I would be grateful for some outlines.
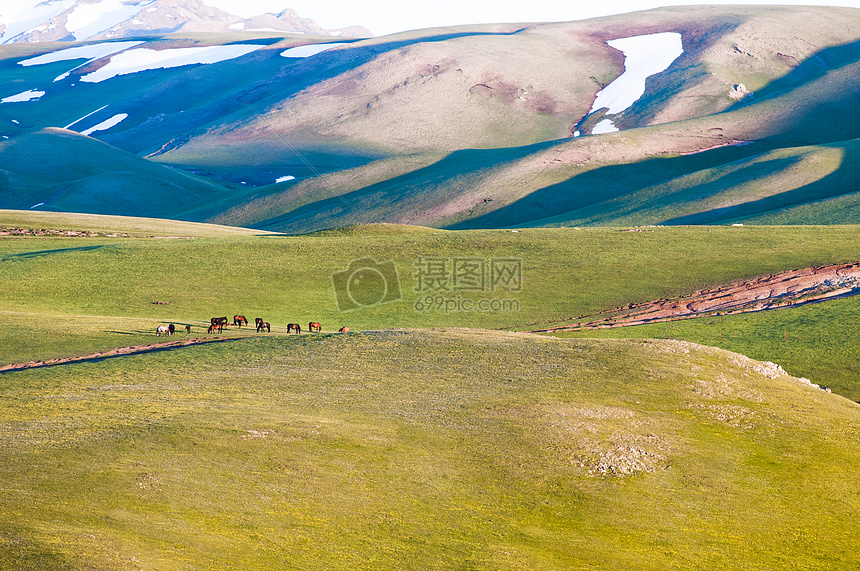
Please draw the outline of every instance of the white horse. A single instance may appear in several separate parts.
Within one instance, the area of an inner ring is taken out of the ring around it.
[[[156,335],[160,337],[163,334],[167,336],[171,334],[169,326],[165,325],[163,325],[158,327],[156,331]]]

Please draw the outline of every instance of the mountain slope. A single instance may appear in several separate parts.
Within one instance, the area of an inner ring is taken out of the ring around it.
[[[47,129],[40,132],[22,136],[0,144],[0,201],[7,208],[23,210],[37,207],[42,210],[162,217],[170,217],[170,213],[223,196],[229,191],[218,184],[150,162],[88,137],[63,129]],[[43,169],[44,164],[51,164],[51,169]]]
[[[366,222],[392,222],[461,228],[551,224],[621,224],[722,223],[736,219],[782,220],[780,212],[790,208],[792,222],[855,223],[852,193],[858,189],[850,168],[860,129],[856,98],[860,96],[860,10],[847,8],[694,6],[662,9],[584,21],[554,24],[468,26],[417,31],[380,38],[335,42],[329,37],[237,32],[229,46],[223,35],[173,34],[142,39],[139,45],[87,44],[92,49],[117,46],[118,53],[31,66],[33,56],[57,53],[59,45],[42,44],[0,49],[0,127],[5,137],[17,137],[47,127],[65,125],[83,131],[117,116],[125,119],[90,135],[141,157],[207,177],[218,185],[244,189],[214,201],[171,210],[169,216],[300,232]],[[599,92],[625,74],[625,54],[606,43],[615,38],[646,38],[654,34],[680,34],[683,50],[665,70],[647,78],[642,95],[621,112],[593,108]],[[92,82],[124,58],[234,49],[244,50],[213,63],[190,63],[162,69],[155,66]],[[619,131],[588,135],[598,125]],[[757,181],[761,164],[768,164],[767,178]]]
[[[294,10],[286,9],[277,14],[263,14],[249,18],[242,18],[213,7],[200,0],[54,0],[35,7],[30,11],[35,20],[28,14],[0,14],[0,43],[98,40],[135,37],[163,33],[224,32],[261,29],[269,31],[345,36],[372,37],[372,33],[359,25],[340,29],[324,30],[311,19],[301,17]],[[39,22],[39,14],[48,17]]]

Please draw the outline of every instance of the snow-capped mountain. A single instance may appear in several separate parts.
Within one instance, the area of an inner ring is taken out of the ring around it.
[[[199,0],[49,0],[36,4],[34,0],[12,1],[0,9],[0,43],[54,41],[76,41],[133,37],[143,34],[185,32],[271,31],[359,37],[371,37],[373,33],[360,26],[329,30],[323,29],[311,19],[302,17],[293,10],[287,9],[278,14],[263,14],[246,19],[207,5]]]

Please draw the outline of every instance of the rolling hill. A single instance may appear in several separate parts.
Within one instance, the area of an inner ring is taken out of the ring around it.
[[[135,210],[139,192],[160,196],[146,214],[299,233],[352,224],[386,222],[450,228],[483,228],[527,226],[764,223],[858,223],[858,188],[853,161],[860,132],[860,116],[857,112],[860,10],[845,8],[696,6],[661,9],[570,23],[472,26],[422,30],[378,38],[356,39],[263,32],[153,35],[128,46],[102,42],[14,44],[0,46],[0,128],[7,139],[28,145],[27,135],[52,133],[48,127],[68,127],[164,168],[155,177],[122,175],[123,169],[105,163],[102,181],[66,177],[80,199],[62,203],[53,178],[3,160],[3,196],[27,196],[0,207],[81,208],[113,179],[121,190],[105,208],[119,214]],[[668,57],[665,69],[648,76],[642,93],[621,110],[601,104],[603,90],[625,84],[625,53],[609,45],[619,38],[638,38],[631,48],[640,59],[651,38],[678,37],[681,51]],[[213,191],[196,199],[168,200],[162,182],[178,170],[206,180]],[[51,57],[71,46],[120,51],[106,55]],[[49,63],[32,63],[40,55]]]

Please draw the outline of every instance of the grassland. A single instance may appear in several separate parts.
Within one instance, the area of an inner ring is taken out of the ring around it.
[[[10,569],[284,569],[497,569],[846,568],[859,546],[852,524],[860,502],[851,477],[857,468],[860,413],[856,404],[781,376],[770,378],[755,371],[753,363],[724,352],[673,341],[560,340],[525,334],[462,330],[427,330],[270,337],[3,375],[1,406],[3,454],[0,464],[0,566]]]
[[[361,226],[309,236],[234,235],[241,230],[122,218],[97,218],[80,225],[118,230],[125,224],[142,235],[199,236],[186,239],[122,238],[4,237],[0,243],[0,280],[3,290],[0,336],[6,363],[67,356],[88,350],[85,339],[93,338],[92,350],[128,345],[124,331],[143,336],[165,322],[193,325],[195,334],[203,331],[211,316],[242,314],[252,320],[259,316],[281,329],[289,323],[321,322],[328,332],[347,325],[354,330],[399,327],[417,328],[454,326],[514,330],[534,329],[545,323],[633,303],[674,296],[719,284],[770,273],[832,263],[856,261],[858,235],[854,226],[798,227],[717,227],[641,228],[637,233],[616,229],[537,229],[452,232],[399,226]],[[852,317],[857,303],[850,299],[783,313],[738,318],[762,321],[746,345],[736,345],[737,337],[699,320],[677,328],[690,327],[689,339],[779,362],[794,374],[837,389],[842,394],[858,401]],[[423,257],[451,261],[455,258],[522,260],[522,291],[435,291],[419,288],[416,261]],[[342,313],[330,276],[347,269],[352,261],[366,257],[396,264],[401,299]],[[43,226],[53,217],[56,227],[75,227],[65,215],[19,213],[9,219],[18,225]],[[499,300],[513,304],[495,311],[464,311],[458,300]],[[838,340],[819,362],[819,338]],[[780,350],[767,340],[785,335],[796,341]],[[640,336],[663,336],[664,328],[641,329]],[[46,337],[47,332],[57,329],[64,333]],[[630,335],[611,332],[597,335]]]
[[[4,211],[0,226],[88,229],[101,233],[95,237],[11,236],[0,237],[0,363],[82,355],[152,341],[159,323],[189,324],[201,336],[211,316],[261,316],[274,325],[270,334],[230,328],[231,341],[0,374],[0,568],[9,569],[362,569],[785,568],[841,569],[850,564],[859,544],[851,526],[860,502],[850,475],[858,469],[860,418],[857,403],[857,300],[846,299],[784,311],[590,333],[594,336],[677,337],[738,350],[834,389],[828,394],[735,354],[671,339],[561,339],[508,331],[634,302],[672,296],[717,284],[788,269],[857,260],[857,227],[691,227],[450,231],[394,225],[358,226],[303,236],[268,235],[169,221]],[[421,257],[522,260],[522,291],[446,292],[445,296],[516,300],[518,311],[419,310],[415,261]],[[396,264],[401,300],[340,312],[331,276],[363,257]],[[324,334],[286,335],[286,323],[323,322]],[[354,333],[331,333],[346,324]]]

